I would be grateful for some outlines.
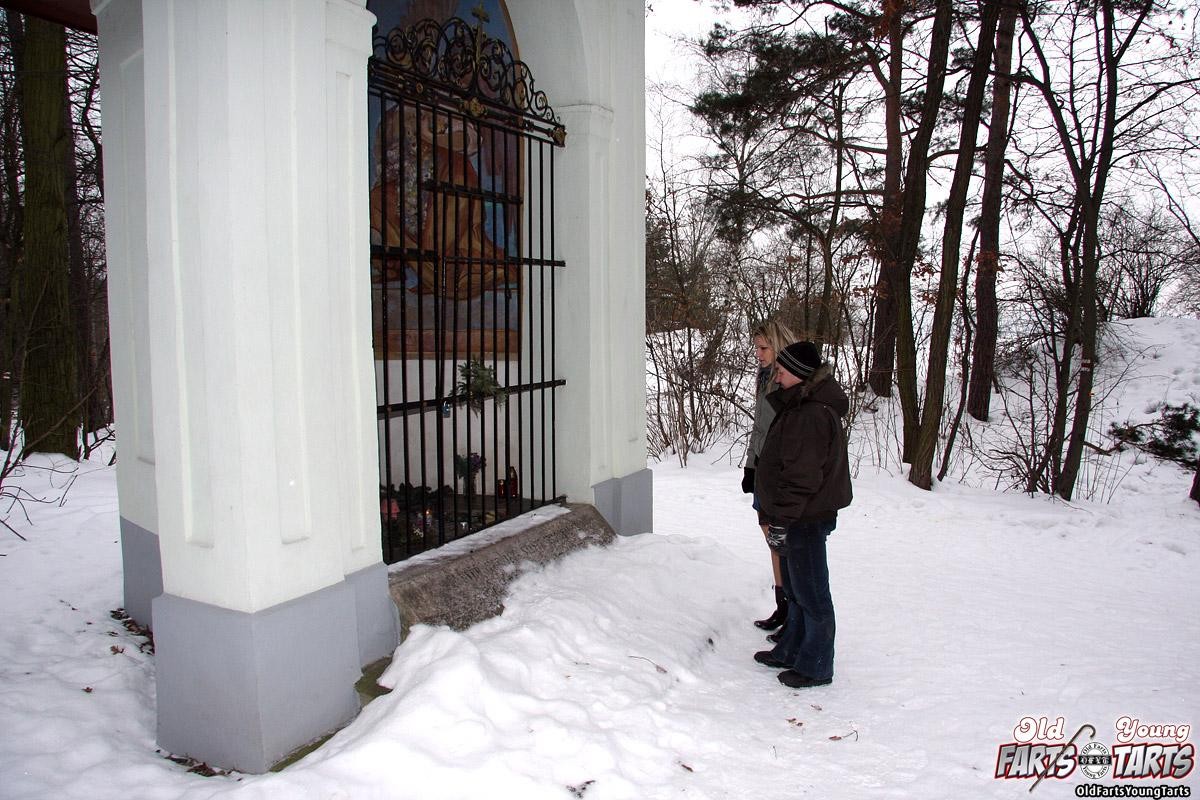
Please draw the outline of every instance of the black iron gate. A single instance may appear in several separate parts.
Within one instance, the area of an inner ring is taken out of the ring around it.
[[[376,37],[369,69],[369,122],[371,130],[371,268],[378,410],[384,559],[388,564],[477,531],[536,507],[563,500],[555,487],[555,388],[564,383],[555,377],[555,268],[565,266],[554,254],[554,152],[565,143],[565,131],[523,62],[515,60],[507,46],[459,18],[443,23],[429,20]]]

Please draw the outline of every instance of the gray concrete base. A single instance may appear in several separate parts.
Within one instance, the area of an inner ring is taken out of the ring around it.
[[[461,630],[503,612],[503,598],[509,583],[520,574],[516,567],[525,561],[544,565],[584,546],[608,544],[615,538],[613,530],[593,506],[572,503],[567,511],[538,524],[491,537],[485,532],[455,543],[462,546],[474,542],[479,546],[458,548],[442,556],[436,551],[428,558],[393,565],[389,571],[390,593],[398,607],[405,635],[414,624],[442,624]]]
[[[633,535],[653,531],[653,472],[647,468],[625,476],[604,481],[593,486],[596,507],[619,535]]]
[[[382,561],[345,577],[354,592],[356,608],[360,666],[365,666],[386,657],[390,657],[399,642],[400,629],[397,609],[389,593],[387,567]]]
[[[166,751],[225,768],[254,773],[264,772],[288,753],[351,720],[360,708],[354,685],[360,674],[355,588],[345,581],[336,585],[254,614],[237,612],[164,593],[153,602],[158,718],[158,745]]]
[[[152,610],[152,601],[163,593],[163,587],[159,538],[156,533],[151,532],[122,517],[120,523],[123,575],[124,608],[127,614],[140,625],[153,629]]]

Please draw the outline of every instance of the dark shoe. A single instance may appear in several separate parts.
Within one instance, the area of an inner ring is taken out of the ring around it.
[[[820,679],[810,678],[790,669],[788,669],[778,675],[778,679],[782,684],[791,688],[807,688],[828,685],[832,683],[832,678]]]
[[[759,663],[772,668],[788,670],[788,665],[774,658],[770,650],[763,651],[759,651],[754,654],[754,660]]]
[[[778,644],[782,637],[783,631],[779,630],[774,633],[768,634],[766,638],[767,641],[774,644]]]
[[[761,629],[766,630],[774,630],[780,627],[786,622],[788,603],[784,596],[782,587],[776,586],[774,588],[776,604],[776,609],[770,616],[765,619],[755,621],[754,624]]]

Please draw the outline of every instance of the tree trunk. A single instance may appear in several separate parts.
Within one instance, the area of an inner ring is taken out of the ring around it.
[[[973,328],[967,308],[967,291],[976,243],[972,241],[972,251],[965,262],[964,272],[960,290],[960,300],[963,310],[962,320],[964,341],[960,356],[960,368],[964,377],[968,372],[970,355],[972,347]],[[939,482],[944,480],[950,466],[952,454],[967,402],[967,384],[965,380],[960,382],[960,390],[958,404],[943,451],[941,467],[936,477]]]
[[[900,229],[901,244],[896,275],[897,331],[896,371],[903,418],[902,459],[911,464],[920,428],[920,408],[917,390],[915,335],[911,299],[911,276],[917,255],[926,202],[926,183],[929,164],[929,148],[938,117],[945,80],[954,4],[949,0],[937,0],[929,51],[927,79],[920,121],[909,150],[903,195],[904,201]]]
[[[931,489],[933,464],[944,407],[948,352],[954,318],[963,223],[969,186],[973,169],[976,142],[1001,0],[988,0],[984,6],[980,26],[980,33],[963,113],[955,170],[946,206],[946,218],[943,235],[939,286],[929,346],[925,401],[908,481],[921,488]]]
[[[1054,316],[1050,314],[1051,328],[1049,332],[1050,342],[1061,342],[1062,350],[1061,356],[1056,355],[1055,386],[1056,391],[1051,430],[1040,459],[1027,475],[1027,491],[1031,494],[1042,488],[1051,491],[1060,474],[1062,449],[1066,434],[1066,424],[1073,371],[1073,351],[1077,338],[1080,311],[1078,290],[1078,256],[1076,242],[1081,212],[1078,199],[1066,230],[1059,237],[1059,250],[1064,289],[1068,303],[1062,332],[1053,329]],[[1052,477],[1046,478],[1047,470]]]
[[[1189,496],[1193,500],[1200,504],[1200,466],[1198,466],[1194,476],[1193,482]]]
[[[868,371],[870,387],[878,397],[891,397],[897,332],[896,276],[899,270],[900,228],[903,206],[902,169],[903,161],[903,139],[901,123],[901,96],[903,76],[903,17],[901,11],[895,10],[888,21],[889,52],[887,81],[885,87],[885,120],[886,150],[884,174],[884,192],[878,227],[878,253],[880,269],[875,289],[876,309],[872,334],[871,365]]]
[[[24,449],[59,453],[78,458],[78,396],[69,285],[67,216],[65,198],[66,133],[62,121],[66,94],[65,39],[63,27],[30,17],[26,21],[26,37],[20,67],[22,120],[25,137],[25,182],[24,261],[14,277],[13,303],[24,345],[24,355],[20,389],[20,416],[25,433]]]
[[[1117,116],[1118,86],[1120,60],[1115,53],[1114,40],[1116,23],[1113,0],[1103,0],[1100,4],[1103,17],[1103,53],[1102,64],[1104,84],[1103,114],[1099,145],[1094,165],[1095,182],[1085,181],[1084,225],[1080,285],[1080,305],[1082,310],[1080,375],[1071,434],[1057,485],[1057,494],[1070,501],[1077,481],[1092,406],[1092,393],[1097,353],[1098,310],[1097,305],[1097,277],[1099,266],[1099,234],[1100,214],[1108,175],[1112,165]],[[1149,5],[1142,10],[1139,21],[1144,20],[1149,10]],[[1079,171],[1078,175],[1091,178],[1086,171]],[[1131,38],[1135,35],[1136,25],[1129,34]]]
[[[1084,213],[1084,245],[1080,263],[1079,302],[1081,321],[1079,334],[1081,347],[1079,375],[1071,431],[1060,472],[1055,483],[1057,494],[1067,500],[1072,499],[1081,464],[1083,447],[1090,418],[1097,350],[1098,313],[1096,291],[1096,280],[1098,269],[1098,246],[1099,198],[1103,193],[1102,183],[1096,197],[1088,198]]]
[[[834,287],[834,249],[838,229],[841,223],[840,218],[844,169],[843,138],[843,117],[842,112],[845,89],[845,84],[839,84],[834,91],[835,99],[833,104],[836,125],[834,195],[827,225],[821,236],[821,250],[823,273],[820,307],[817,325],[817,342],[837,345],[837,340],[832,334],[834,312],[832,306]]]
[[[0,93],[0,166],[3,172],[3,184],[0,188],[0,262],[0,450],[9,451],[12,445],[13,414],[19,367],[14,338],[15,328],[11,304],[12,281],[16,265],[20,262],[23,219],[21,184],[21,144],[19,94],[15,81],[4,75],[4,91]],[[24,28],[22,15],[6,10],[3,15],[6,38],[9,43],[11,63],[15,65],[19,61],[24,39]]]
[[[999,267],[999,241],[1003,176],[1006,150],[1009,137],[1009,115],[1011,103],[1011,77],[1012,44],[1020,0],[1003,0],[996,37],[995,56],[996,75],[993,87],[993,99],[985,161],[984,186],[982,196],[980,228],[980,249],[975,277],[976,330],[970,375],[967,411],[975,418],[984,421],[988,419],[995,372],[995,350],[998,331],[998,309],[996,297],[996,280]]]
[[[83,384],[86,403],[84,414],[86,431],[93,432],[112,424],[111,378],[108,351],[109,329],[107,311],[107,295],[105,254],[90,255],[87,246],[82,246],[87,308],[90,321],[86,328],[88,343],[88,372]],[[103,152],[99,131],[93,126],[93,111],[99,104],[99,57],[98,45],[92,57],[81,60],[86,69],[75,76],[71,85],[75,87],[81,106],[77,118],[80,125],[72,132],[72,147],[82,140],[76,136],[85,137],[92,149],[90,159],[76,159],[74,174],[86,185],[89,179],[97,194],[91,201],[103,203]],[[81,233],[87,235],[86,188],[68,195],[76,199],[76,212]],[[76,41],[68,35],[68,53]]]
[[[818,343],[837,344],[832,332],[833,322],[833,290],[834,270],[833,245],[831,241],[823,241],[821,248],[823,275],[816,339]]]
[[[71,318],[75,332],[76,384],[84,398],[79,416],[82,421],[83,444],[82,453],[85,458],[89,451],[86,435],[97,427],[93,415],[95,406],[93,400],[99,394],[96,390],[100,381],[94,360],[92,303],[87,261],[84,250],[82,224],[82,202],[79,192],[74,129],[69,95],[64,94],[63,125],[65,139],[63,171],[64,177],[64,192],[68,240],[68,263]]]

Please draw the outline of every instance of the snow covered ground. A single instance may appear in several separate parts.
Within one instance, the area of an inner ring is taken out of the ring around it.
[[[1157,725],[1200,723],[1200,620],[1200,507],[1185,498],[1192,477],[1181,469],[1128,455],[1111,503],[1057,501],[949,483],[922,493],[899,476],[862,468],[855,480],[856,499],[829,540],[831,580],[838,617],[836,676],[831,687],[790,691],[751,656],[766,643],[750,622],[771,606],[767,554],[735,467],[695,456],[687,469],[655,464],[655,530],[527,573],[514,584],[503,615],[462,632],[419,626],[400,647],[384,681],[394,688],[321,748],[279,774],[201,777],[155,751],[154,659],[110,612],[122,603],[114,471],[97,463],[81,466],[62,503],[25,503],[30,522],[13,508],[8,520],[28,542],[0,528],[0,598],[8,618],[0,630],[0,798],[363,798],[894,798],[1025,797],[1032,781],[994,779],[998,751],[1024,717],[1064,718],[1067,738],[1087,722],[1110,747],[1122,716]],[[1200,322],[1160,320],[1138,322],[1134,331],[1147,344],[1138,376],[1114,402],[1143,415],[1153,402],[1200,401]],[[70,476],[33,467],[14,482],[35,496],[58,499]],[[1077,773],[1039,785],[1035,796],[1066,798],[1081,784],[1114,785],[1111,775],[1093,783]],[[1200,772],[1181,780],[1121,780],[1121,785],[1200,785]]]

